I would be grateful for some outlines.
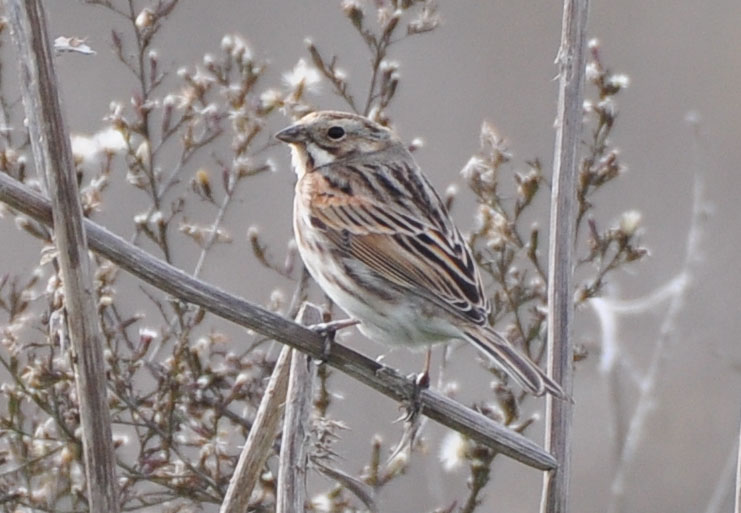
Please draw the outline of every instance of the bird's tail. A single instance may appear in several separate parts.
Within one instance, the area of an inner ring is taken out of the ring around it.
[[[540,397],[546,392],[564,400],[570,400],[559,384],[549,377],[528,357],[519,351],[504,337],[492,329],[487,327],[464,330],[465,339],[470,342],[478,349],[484,353],[497,365],[529,392]]]

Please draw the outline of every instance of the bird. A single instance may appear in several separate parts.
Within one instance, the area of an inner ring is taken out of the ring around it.
[[[468,244],[452,220],[442,200],[418,165],[407,147],[391,129],[361,115],[338,111],[314,111],[275,134],[276,139],[290,145],[292,166],[297,176],[293,207],[293,227],[298,251],[310,275],[328,297],[358,323],[358,328],[367,338],[389,345],[421,348],[459,338],[473,345],[528,392],[537,396],[547,393],[562,399],[568,398],[563,389],[528,357],[489,324],[490,305],[476,261]]]

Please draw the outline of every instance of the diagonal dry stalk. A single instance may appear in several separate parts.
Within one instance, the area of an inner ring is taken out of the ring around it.
[[[406,402],[418,395],[423,414],[436,421],[529,466],[542,470],[556,468],[556,461],[552,456],[530,440],[447,397],[433,390],[427,389],[419,391],[413,381],[402,376],[395,370],[336,343],[332,345],[329,355],[325,354],[326,348],[321,335],[309,329],[197,279],[138,248],[89,220],[85,220],[84,225],[91,249],[142,280],[186,302],[197,305],[220,317],[256,331],[319,359],[325,359],[327,364],[394,400]],[[52,224],[49,202],[42,196],[5,174],[0,174],[0,201],[46,225]]]
[[[285,400],[292,349],[284,346],[279,356],[257,412],[254,423],[251,428],[220,509],[220,513],[236,513],[247,511],[250,496],[272,448],[283,410],[282,406]]]
[[[97,315],[97,302],[94,291],[92,269],[89,261],[78,188],[69,139],[62,114],[52,57],[53,53],[47,33],[45,15],[40,0],[5,0],[6,13],[13,30],[13,38],[18,56],[22,93],[36,170],[51,195],[54,235],[57,251],[56,260],[61,272],[64,291],[68,330],[72,344],[76,383],[78,391],[85,467],[88,491],[87,495],[89,511],[119,512],[115,472],[115,460],[112,440],[102,344],[103,338]]]

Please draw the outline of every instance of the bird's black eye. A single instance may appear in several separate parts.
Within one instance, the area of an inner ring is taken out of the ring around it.
[[[327,134],[330,138],[336,140],[340,139],[345,135],[345,131],[342,127],[338,126],[333,126],[328,129]]]

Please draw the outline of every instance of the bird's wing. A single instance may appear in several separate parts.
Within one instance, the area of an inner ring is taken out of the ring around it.
[[[397,194],[388,195],[378,183],[369,190],[366,173],[362,182],[343,181],[344,190],[332,194],[331,189],[323,194],[315,196],[310,205],[314,228],[322,231],[344,254],[362,263],[391,284],[429,301],[461,318],[483,325],[487,323],[489,304],[484,293],[482,282],[469,248],[450,219],[440,199],[422,174],[415,176],[417,191],[396,187]],[[349,176],[336,167],[332,176]]]
[[[563,400],[573,402],[558,383],[551,378],[526,355],[519,351],[504,337],[489,327],[470,329],[464,329],[464,338],[470,342],[476,347],[490,357],[491,361],[510,375],[524,388],[535,395],[540,396],[547,392]]]

